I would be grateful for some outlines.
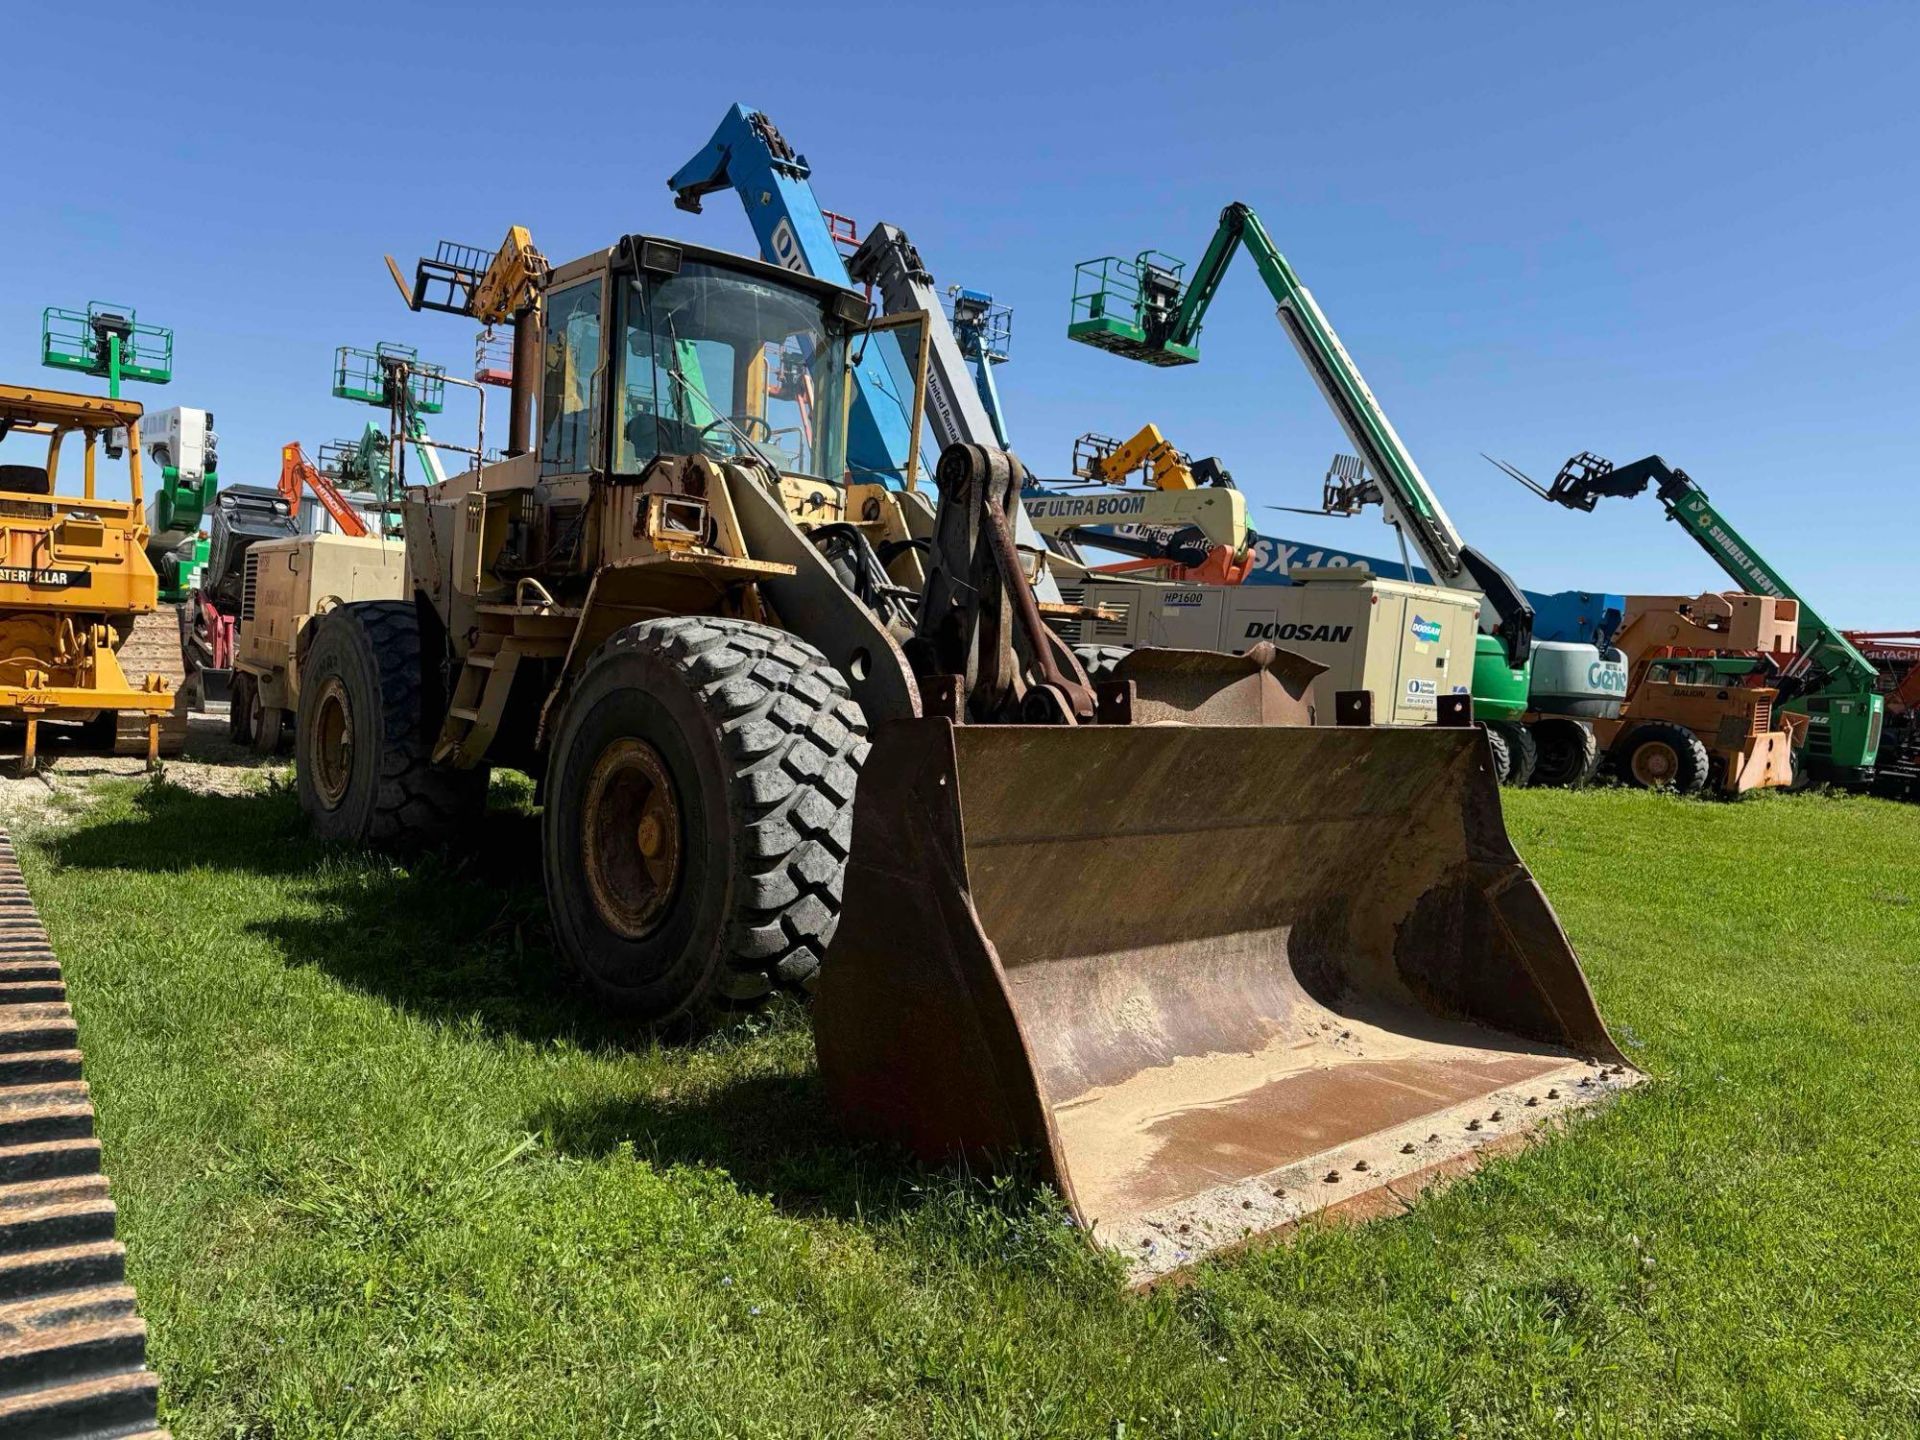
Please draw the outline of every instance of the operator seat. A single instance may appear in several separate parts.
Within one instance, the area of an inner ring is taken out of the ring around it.
[[[51,480],[45,466],[29,464],[0,464],[0,492],[38,496],[51,495]]]

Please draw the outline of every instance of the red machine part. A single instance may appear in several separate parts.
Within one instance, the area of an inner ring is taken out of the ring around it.
[[[288,505],[290,514],[297,517],[303,488],[310,488],[344,535],[362,539],[369,534],[368,528],[358,512],[340,493],[330,480],[308,460],[298,441],[283,446],[283,465],[278,488]]]
[[[1891,682],[1887,691],[1887,704],[1890,711],[1909,713],[1920,712],[1920,630],[1903,631],[1845,631],[1845,637]]]

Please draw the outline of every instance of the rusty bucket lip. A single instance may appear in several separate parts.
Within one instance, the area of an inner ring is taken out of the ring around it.
[[[1489,1161],[1559,1138],[1576,1120],[1650,1078],[1631,1064],[1605,1064],[1569,1056],[1564,1066],[1534,1082],[1491,1093],[1387,1131],[1375,1133],[1201,1195],[1114,1224],[1071,1207],[1074,1219],[1094,1244],[1121,1257],[1128,1287],[1137,1291],[1188,1278],[1196,1266],[1264,1246],[1289,1243],[1306,1226],[1325,1223],[1367,1223],[1408,1213],[1423,1194],[1470,1176]],[[1544,1094],[1557,1089],[1562,1093],[1552,1102]]]

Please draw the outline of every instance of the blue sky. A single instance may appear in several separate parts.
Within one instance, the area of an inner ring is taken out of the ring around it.
[[[1478,458],[1485,449],[1543,478],[1582,448],[1625,461],[1655,451],[1692,473],[1773,565],[1837,623],[1885,628],[1920,623],[1911,548],[1920,468],[1920,189],[1911,182],[1920,133],[1912,81],[1920,7],[1905,5],[1005,6],[391,6],[125,5],[98,0],[25,17],[0,105],[14,165],[1,199],[0,359],[9,380],[35,375],[40,307],[120,299],[177,331],[176,382],[142,399],[215,410],[227,481],[272,481],[281,443],[353,433],[371,415],[327,394],[333,347],[399,338],[452,367],[470,360],[471,326],[403,310],[379,257],[410,259],[443,237],[490,247],[516,221],[557,261],[642,229],[747,249],[749,227],[726,194],[696,217],[674,211],[665,184],[736,99],[765,110],[813,163],[815,189],[828,208],[905,227],[941,281],[984,287],[1015,306],[1013,361],[999,372],[1017,447],[1038,473],[1062,473],[1074,435],[1158,423],[1185,450],[1224,458],[1270,533],[1392,554],[1377,523],[1274,515],[1261,504],[1316,504],[1320,476],[1342,437],[1280,331],[1251,267],[1235,268],[1211,311],[1200,365],[1170,372],[1132,365],[1063,339],[1074,262],[1153,246],[1196,259],[1227,200],[1252,203],[1326,311],[1464,533],[1531,588],[1720,589],[1721,576],[1646,497],[1582,517],[1529,498]]]

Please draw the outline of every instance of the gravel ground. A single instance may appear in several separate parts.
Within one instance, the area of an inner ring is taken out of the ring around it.
[[[92,782],[107,776],[139,777],[145,770],[144,757],[89,754],[67,744],[63,726],[47,725],[41,730],[39,770],[30,777],[19,773],[23,734],[18,726],[0,727],[0,826],[41,820],[58,811],[85,807]],[[185,753],[163,762],[167,781],[198,793],[235,794],[261,789],[270,773],[290,771],[291,752],[267,758],[229,741],[225,713],[191,714]]]

